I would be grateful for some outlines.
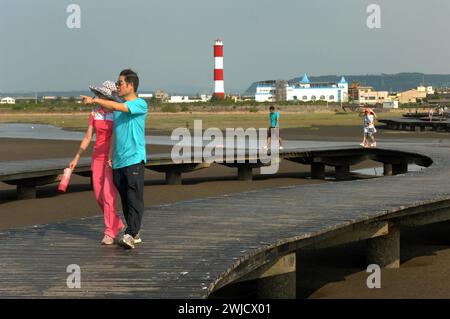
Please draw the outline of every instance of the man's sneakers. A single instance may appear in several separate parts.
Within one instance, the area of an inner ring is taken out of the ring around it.
[[[134,240],[133,236],[129,235],[130,234],[125,234],[122,238],[119,243],[125,248],[128,249],[134,249],[135,247]]]
[[[138,244],[142,243],[142,240],[139,233],[134,237],[134,244]]]
[[[129,234],[125,234],[120,241],[119,244],[128,249],[133,249],[135,248],[135,244],[139,244],[142,243],[142,240],[139,233],[134,237]]]
[[[375,146],[377,145],[375,141],[374,143],[370,144],[370,147],[377,147]]]

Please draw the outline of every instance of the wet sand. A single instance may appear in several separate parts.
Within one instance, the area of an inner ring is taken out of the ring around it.
[[[304,253],[298,257],[298,298],[450,298],[450,241],[449,222],[402,232],[402,267],[398,270],[382,270],[382,289],[368,289],[366,285],[367,277],[363,243],[359,243]],[[236,169],[215,165],[210,168],[183,175],[183,185],[173,186],[164,185],[164,174],[146,170],[145,202],[146,206],[249,190],[281,186],[324,182],[309,179],[309,167],[283,160],[279,173],[275,176],[256,175],[254,181],[249,182],[236,180]],[[67,194],[57,195],[55,184],[38,188],[38,199],[15,201],[15,188],[0,182],[0,229],[76,219],[101,213],[95,201],[88,178],[74,176]],[[79,142],[72,141],[25,140],[19,139],[0,139],[0,161],[32,159],[40,159],[52,157],[72,157],[78,148]],[[360,127],[319,127],[282,130],[282,136],[287,139],[350,141],[359,140]],[[450,135],[439,133],[427,133],[391,132],[380,130],[379,141],[400,138],[432,140],[448,139]],[[169,151],[171,147],[149,145],[148,153],[160,153]],[[357,168],[372,167],[377,164],[367,162]],[[116,206],[120,211],[120,202]],[[89,149],[86,155],[91,155]]]

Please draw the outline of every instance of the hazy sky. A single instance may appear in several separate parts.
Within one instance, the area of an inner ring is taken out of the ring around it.
[[[226,91],[240,91],[247,88],[253,81],[269,79],[289,79],[307,72],[312,75],[371,74],[405,72],[450,73],[450,18],[450,0],[341,0],[337,1],[327,0],[137,0],[118,1],[111,0],[0,0],[1,9],[0,14],[0,92],[87,89],[89,84],[99,83],[107,79],[115,80],[119,71],[130,66],[139,73],[141,80],[140,92],[160,88],[173,92],[211,91],[213,86],[213,41],[220,37],[224,43],[224,71]],[[381,6],[381,29],[369,29],[365,23],[369,14],[366,9],[372,2]],[[81,8],[81,29],[69,29],[65,23],[69,15],[66,11],[69,4],[78,4]]]

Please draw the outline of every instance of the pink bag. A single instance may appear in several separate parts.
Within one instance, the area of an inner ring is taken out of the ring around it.
[[[64,173],[59,184],[58,190],[61,192],[66,192],[71,176],[72,172],[72,169],[68,168],[64,168]]]

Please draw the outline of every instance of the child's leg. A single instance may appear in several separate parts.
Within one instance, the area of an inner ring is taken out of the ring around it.
[[[361,144],[364,145],[366,144],[366,133],[363,129],[363,139]]]
[[[371,134],[368,132],[365,134],[365,146],[368,146],[369,144]]]

